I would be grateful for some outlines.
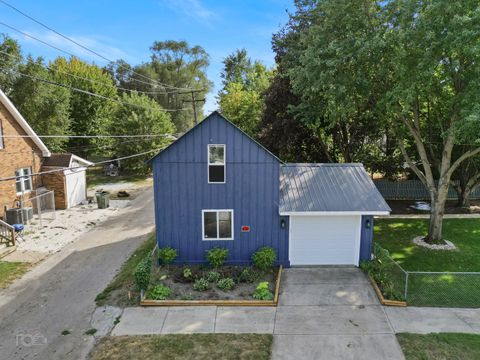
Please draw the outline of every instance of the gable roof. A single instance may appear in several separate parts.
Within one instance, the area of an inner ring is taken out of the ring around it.
[[[204,119],[180,136],[173,142],[165,148],[161,150],[157,154],[147,161],[147,163],[151,163],[155,158],[164,152],[177,144],[185,137],[195,129],[199,127],[207,121],[216,117],[218,117],[228,123],[242,133],[246,137],[256,144],[263,150],[279,162],[285,163],[275,155],[261,144],[246,133],[236,125],[225,117],[219,112],[215,110],[211,113]]]
[[[67,168],[72,167],[72,162],[75,161],[82,165],[88,166],[94,164],[80,157],[70,153],[54,153],[48,158],[44,160],[43,167],[54,167]]]
[[[387,215],[391,210],[375,186],[362,164],[284,164],[280,170],[280,215],[287,215],[293,213],[322,213],[326,212],[351,213],[378,215],[383,214]]]
[[[30,126],[13,104],[3,91],[0,88],[0,101],[6,108],[21,127],[30,138],[41,151],[44,157],[50,157],[51,153],[42,141]]]

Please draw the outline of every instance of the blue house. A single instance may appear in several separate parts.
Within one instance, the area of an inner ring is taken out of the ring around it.
[[[214,247],[229,248],[229,264],[248,264],[254,251],[265,245],[277,250],[278,263],[285,266],[296,265],[358,265],[360,260],[370,257],[373,228],[373,215],[389,214],[390,209],[376,188],[361,164],[289,164],[283,162],[216,111],[150,160],[153,167],[156,231],[158,247],[170,246],[178,250],[178,263],[204,263],[206,251]]]

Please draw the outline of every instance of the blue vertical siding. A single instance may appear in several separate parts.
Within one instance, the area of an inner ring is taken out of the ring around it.
[[[279,177],[280,161],[216,112],[201,123],[152,160],[154,176],[156,231],[158,247],[172,246],[179,251],[178,263],[199,263],[205,261],[206,250],[219,245],[229,249],[229,264],[242,264],[249,263],[252,254],[261,246],[270,246],[277,250],[279,263],[288,267],[288,218],[284,217],[287,228],[281,229],[281,217],[278,210],[279,198]],[[202,209],[234,209],[234,240],[202,241]],[[207,159],[207,144],[226,144],[226,184],[208,184]],[[240,232],[243,225],[250,225],[250,232]]]
[[[373,228],[374,222],[373,216],[368,216],[364,215],[366,216],[362,216],[361,240],[360,253],[360,261],[367,261],[371,260],[372,249],[373,233]]]

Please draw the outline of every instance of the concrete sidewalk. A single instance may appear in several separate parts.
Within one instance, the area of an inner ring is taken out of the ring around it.
[[[480,309],[441,308],[415,307],[400,308],[396,307],[385,307],[386,314],[392,326],[395,333],[407,332],[416,333],[429,333],[448,332],[469,333],[480,334]]]

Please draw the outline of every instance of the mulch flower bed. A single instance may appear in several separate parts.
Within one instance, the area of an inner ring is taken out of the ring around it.
[[[155,265],[151,275],[149,290],[146,290],[145,299],[153,299],[152,292],[156,285],[160,284],[170,288],[170,293],[164,300],[253,300],[253,294],[257,286],[262,282],[268,282],[270,291],[275,293],[275,286],[278,272],[278,268],[272,268],[266,271],[262,271],[250,266],[222,266],[215,269],[207,265],[194,265],[190,266],[172,265],[162,266],[156,267]],[[232,279],[234,283],[233,288],[229,290],[223,290],[219,288],[219,282],[222,279]],[[202,291],[195,287],[199,279],[203,279],[207,281],[199,281],[203,284]]]

